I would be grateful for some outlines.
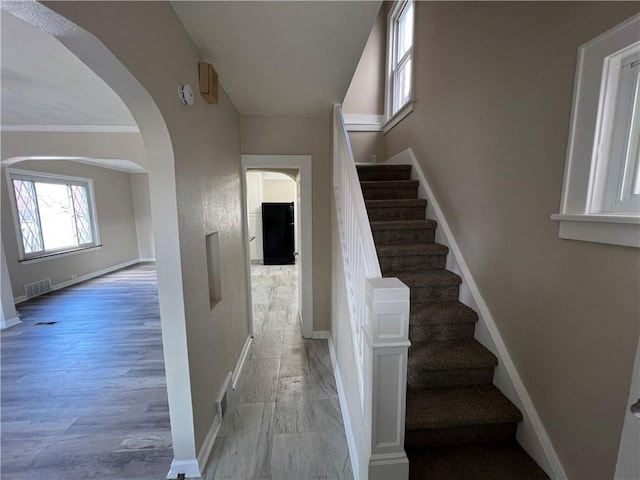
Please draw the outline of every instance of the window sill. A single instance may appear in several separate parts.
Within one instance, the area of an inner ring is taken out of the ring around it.
[[[411,100],[406,104],[399,110],[389,119],[384,123],[382,128],[383,134],[387,133],[402,120],[413,111],[415,101]]]
[[[559,221],[559,238],[640,248],[640,216],[626,215],[586,214],[554,214],[549,218]]]
[[[31,257],[19,260],[19,263],[24,264],[36,263],[39,262],[53,259],[77,254],[99,249],[103,246],[101,245],[95,245],[56,252],[48,253],[34,257]]]

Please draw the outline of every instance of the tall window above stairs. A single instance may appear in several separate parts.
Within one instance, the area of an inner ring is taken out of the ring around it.
[[[390,12],[388,17],[387,66],[386,105],[386,120],[389,128],[411,111],[413,100],[413,56],[414,42],[415,4],[413,0],[396,2]]]

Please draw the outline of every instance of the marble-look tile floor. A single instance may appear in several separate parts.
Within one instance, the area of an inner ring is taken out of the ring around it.
[[[227,414],[224,419],[205,472],[205,480],[231,479],[236,480],[260,479],[271,480],[352,479],[352,471],[332,366],[326,340],[303,340],[297,313],[297,283],[295,266],[274,266],[252,265],[252,288],[254,323],[254,340]]]
[[[139,264],[18,305],[23,323],[1,332],[1,446],[0,477],[13,480],[66,480],[77,479],[158,480],[166,477],[173,455],[170,430],[155,268],[153,264]],[[36,325],[40,322],[56,322],[52,324]]]

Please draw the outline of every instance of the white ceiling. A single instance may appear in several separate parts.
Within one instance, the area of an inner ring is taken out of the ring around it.
[[[219,75],[220,82],[241,114],[308,116],[328,115],[332,104],[343,100],[380,6],[380,1],[188,1],[173,1],[172,6],[206,60],[214,65]]]
[[[50,35],[26,23],[3,10],[0,10],[1,70],[1,123],[3,128],[20,126],[35,130],[56,130],[52,127],[79,127],[91,129],[95,127],[126,127],[137,129],[135,121],[125,105],[109,86],[105,83],[74,55]]]
[[[266,1],[252,2],[208,1],[180,2],[171,3],[205,58],[218,70],[221,83],[240,112],[246,114],[305,116],[326,116],[334,102],[342,102],[380,5],[379,1]],[[1,51],[1,125],[4,130],[74,130],[78,131],[136,129],[135,122],[125,105],[104,82],[53,37],[0,9]]]

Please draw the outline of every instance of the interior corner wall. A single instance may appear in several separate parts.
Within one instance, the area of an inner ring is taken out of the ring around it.
[[[153,239],[153,228],[150,199],[149,178],[147,173],[131,173],[130,175],[137,239],[138,253],[140,260],[155,260],[155,249]]]
[[[64,16],[97,37],[137,80],[152,99],[168,130],[172,152],[152,150],[146,140],[154,140],[141,128],[149,160],[150,183],[164,343],[172,333],[164,328],[174,329],[181,338],[171,338],[171,351],[165,350],[166,363],[174,449],[180,448],[181,454],[177,459],[192,462],[195,452],[201,452],[216,419],[216,399],[222,388],[228,373],[234,369],[250,331],[250,319],[247,306],[248,281],[245,269],[237,266],[246,264],[241,194],[240,129],[238,112],[220,85],[218,105],[209,105],[196,93],[194,107],[180,105],[176,95],[178,84],[190,83],[196,91],[199,80],[197,65],[203,58],[168,2],[44,2],[45,6]],[[174,160],[180,261],[161,255],[173,249],[173,231],[170,241],[162,238],[164,225],[171,225],[174,219],[158,218],[167,213],[158,209],[163,196],[171,195],[158,187],[169,178],[156,167],[156,162],[165,162],[168,156]],[[220,235],[222,299],[211,311],[209,296],[205,236],[215,231]],[[180,278],[180,291],[163,290],[163,284],[172,285]],[[132,115],[145,114],[144,120],[157,121],[145,111],[132,109]],[[176,385],[187,384],[190,392],[170,388],[169,382]],[[181,422],[193,423],[193,438],[186,438],[192,425],[182,426]],[[188,355],[188,369],[182,369],[184,354]],[[166,145],[164,138],[152,145]],[[186,329],[186,338],[182,338],[183,332],[181,321]],[[138,98],[123,99],[128,106],[127,100],[138,102]]]
[[[382,115],[384,111],[386,46],[386,9],[383,3],[367,40],[366,44],[342,104],[343,114],[365,114]]]
[[[6,250],[7,265],[15,298],[24,295],[24,285],[30,283],[49,278],[53,287],[73,280],[72,276],[83,277],[108,268],[138,260],[138,253],[131,187],[128,173],[67,161],[25,161],[12,165],[17,169],[88,178],[93,180],[94,192],[101,247],[66,256],[58,256],[38,262],[19,262],[18,240],[16,234],[6,178],[6,169],[2,168],[0,183],[2,208],[1,212],[2,240]]]
[[[548,218],[559,210],[569,129],[578,46],[640,11],[635,2],[417,2],[415,61],[415,110],[385,135],[385,149],[389,157],[411,146],[437,197],[471,271],[498,326],[510,354],[562,462],[569,478],[592,479],[613,478],[639,331],[640,253],[639,249],[559,239],[558,223]]]
[[[244,115],[240,116],[241,133],[241,146],[242,154],[270,155],[312,155],[312,178],[313,280],[313,314],[315,331],[328,331],[330,314],[329,310],[330,300],[329,280],[330,272],[330,233],[327,227],[330,221],[329,198],[331,191],[330,122],[329,118],[304,118]]]

